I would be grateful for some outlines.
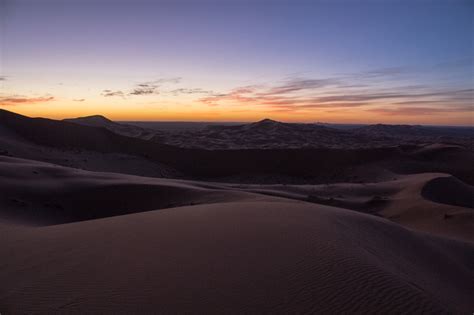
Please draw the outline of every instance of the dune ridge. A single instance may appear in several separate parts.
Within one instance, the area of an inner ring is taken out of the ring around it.
[[[9,133],[4,137],[0,135],[0,150],[7,150],[7,154],[22,158],[39,160],[94,171],[109,171],[143,176],[183,178],[203,180],[257,183],[303,183],[370,182],[380,175],[382,180],[386,179],[385,173],[390,172],[406,174],[429,172],[449,173],[469,184],[474,184],[474,169],[471,162],[474,157],[474,152],[462,147],[455,150],[433,150],[428,159],[419,154],[417,146],[353,149],[308,148],[304,149],[271,149],[219,150],[185,149],[136,138],[123,136],[101,127],[91,127],[68,122],[37,118],[35,119],[0,110],[0,123]],[[11,134],[19,138],[15,141],[11,142]]]
[[[191,204],[210,203],[237,200],[249,200],[266,199],[254,194],[243,192],[227,190],[216,185],[187,181],[157,179],[110,173],[96,173],[57,166],[52,164],[0,156],[0,184],[3,194],[0,203],[2,210],[0,217],[29,225],[47,225],[81,221],[145,211],[182,206]],[[41,181],[41,188],[36,184]]]
[[[51,164],[8,157],[0,157],[0,185],[5,197],[0,198],[0,204],[3,209],[0,218],[28,225],[51,225],[102,218],[139,212],[193,205],[240,201],[262,201],[287,200],[324,205],[357,211],[383,217],[417,230],[474,242],[474,221],[471,201],[473,188],[446,174],[430,173],[411,175],[398,175],[397,179],[377,183],[349,184],[345,183],[318,185],[258,185],[215,183],[184,180],[160,179],[109,173],[98,173],[72,169]],[[447,192],[445,199],[439,200],[437,196],[442,196],[443,192]],[[36,180],[42,181],[41,190],[36,185]],[[450,189],[457,191],[452,195],[448,194]]]

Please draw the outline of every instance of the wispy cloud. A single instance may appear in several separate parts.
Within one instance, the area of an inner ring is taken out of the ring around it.
[[[439,115],[443,113],[466,112],[472,110],[470,106],[474,97],[474,89],[461,84],[451,84],[447,81],[427,79],[421,67],[390,67],[355,73],[348,73],[327,77],[305,77],[300,74],[291,76],[279,81],[238,86],[228,90],[218,91],[196,87],[172,86],[183,82],[180,77],[165,78],[137,83],[128,90],[104,90],[102,95],[106,97],[112,97],[116,96],[124,98],[139,96],[156,95],[169,96],[194,95],[200,103],[210,106],[218,106],[225,105],[229,111],[240,109],[246,110],[259,107],[261,111],[310,113],[315,111],[326,112],[342,112],[350,110],[361,113],[368,112],[379,113],[385,115]],[[443,67],[459,67],[459,62],[452,65],[443,65]]]
[[[355,107],[382,113],[412,113],[425,112],[431,108],[433,113],[466,111],[474,98],[474,88],[462,88],[444,87],[439,83],[434,85],[414,84],[403,76],[408,73],[414,73],[412,69],[404,67],[394,67],[325,78],[291,78],[276,84],[269,83],[265,84],[236,87],[226,92],[216,93],[203,97],[199,101],[210,106],[228,105],[237,106],[261,106],[263,110],[282,111],[308,111],[319,109],[327,112]],[[409,108],[403,112],[402,107]],[[417,105],[430,105],[428,107]],[[398,106],[389,106],[393,104]]]
[[[471,112],[474,110],[473,106],[465,105],[461,105],[457,106],[431,107],[419,106],[397,107],[393,108],[387,107],[383,107],[368,109],[367,111],[385,115],[401,116],[424,115],[436,115],[448,113]]]
[[[384,92],[368,91],[364,93],[346,94],[339,94],[317,98],[316,101],[323,103],[326,102],[354,101],[358,102],[363,101],[385,100],[394,99],[417,99],[429,97],[446,97],[452,99],[457,98],[462,95],[472,94],[473,90],[453,90],[435,91],[427,93],[406,93],[403,91],[399,91],[395,90],[392,92]]]
[[[53,101],[56,99],[52,96],[40,97],[34,97],[14,96],[9,96],[5,97],[0,97],[0,105],[5,106],[10,106],[26,104],[33,104],[49,102]]]
[[[413,100],[409,101],[404,101],[394,102],[391,104],[400,105],[425,105],[442,104],[446,104],[446,101],[442,100]]]
[[[103,96],[108,97],[114,96],[125,97],[126,95],[133,96],[153,95],[157,95],[161,94],[160,89],[163,85],[170,84],[175,84],[179,83],[182,79],[181,77],[173,77],[169,78],[163,78],[151,81],[142,82],[134,85],[128,92],[121,91],[119,90],[115,91],[109,90],[104,90],[102,94]]]
[[[83,102],[86,100],[84,99],[73,99],[73,101],[78,102]]]
[[[308,90],[312,90],[321,88],[329,86],[336,86],[340,84],[340,80],[331,78],[321,79],[295,78],[297,79],[292,79],[288,81],[283,84],[273,87],[272,87],[265,92],[261,93],[261,95],[279,95]]]
[[[159,94],[159,92],[157,90],[158,86],[150,86],[143,84],[141,84],[136,88],[132,90],[129,94],[130,95],[140,95],[155,94]]]
[[[207,90],[200,88],[178,88],[180,89],[176,89],[169,91],[169,94],[176,96],[184,94],[192,95],[193,94],[200,94],[200,95],[204,94],[208,94],[210,95],[214,93],[212,90]]]
[[[412,69],[411,69],[407,67],[385,67],[387,68],[382,68],[356,73],[351,73],[346,76],[351,77],[357,79],[379,79],[383,78],[384,79],[398,77],[403,74],[406,74],[412,72]]]
[[[149,95],[153,94],[157,95],[161,93],[159,89],[164,85],[169,84],[176,84],[178,83],[183,79],[179,77],[174,77],[170,78],[163,78],[151,81],[140,83],[138,84],[127,94],[137,96],[145,95]]]
[[[113,97],[117,96],[120,97],[125,98],[125,96],[124,92],[119,90],[115,91],[110,90],[106,89],[107,90],[103,90],[103,92],[101,94],[102,96],[107,97]]]

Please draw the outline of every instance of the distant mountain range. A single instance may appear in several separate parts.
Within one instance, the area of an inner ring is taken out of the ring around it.
[[[353,143],[359,143],[365,136],[359,136],[349,132],[314,124],[306,124],[284,123],[268,119],[265,119],[257,122],[233,126],[210,126],[201,130],[182,132],[168,136],[164,141],[168,144],[181,147],[194,148],[221,149],[265,149],[288,148],[316,148],[351,147]]]
[[[359,130],[341,130],[314,124],[292,124],[266,120],[254,123],[237,125],[213,126],[188,131],[172,132],[149,129],[113,122],[100,115],[64,121],[41,118],[31,118],[0,109],[0,155],[48,162],[65,166],[94,171],[123,173],[143,176],[185,178],[260,183],[296,182],[302,183],[359,182],[369,180],[391,178],[391,173],[443,172],[452,174],[468,183],[474,183],[474,170],[471,166],[474,153],[472,146],[473,138],[465,135],[420,137],[416,136],[394,137],[362,134],[367,128]],[[376,130],[385,127],[375,126]],[[471,128],[464,131],[469,134]]]
[[[120,123],[114,122],[102,116],[97,115],[64,120],[66,121],[88,126],[103,127],[117,134],[148,140],[155,142],[183,148],[196,148],[212,150],[225,149],[267,149],[310,148],[361,148],[388,147],[400,145],[412,145],[444,142],[469,147],[474,147],[474,128],[460,127],[440,127],[409,125],[389,125],[383,124],[369,125],[352,128],[338,128],[326,126],[322,124],[285,123],[267,119],[252,123],[224,125],[213,124],[199,128],[183,130],[177,127],[175,131],[170,131],[168,126],[162,130],[160,127],[148,128],[130,123]]]
[[[410,137],[408,138],[423,137],[444,137],[465,138],[474,137],[474,128],[466,127],[448,127],[442,126],[438,127],[434,126],[406,125],[398,125],[377,124],[373,125],[368,125],[353,129],[355,133],[369,136],[379,138],[383,137],[387,138]]]

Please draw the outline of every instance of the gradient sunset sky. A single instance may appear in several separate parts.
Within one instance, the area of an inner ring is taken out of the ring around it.
[[[474,65],[474,1],[468,1],[237,1],[227,0],[215,1],[115,1],[109,0],[87,1],[0,0],[0,108],[31,116],[61,118],[100,114],[116,120],[251,121],[267,118],[285,121],[355,123],[391,123],[473,125]]]

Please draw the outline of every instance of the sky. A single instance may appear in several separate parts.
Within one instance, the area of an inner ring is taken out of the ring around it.
[[[81,0],[0,0],[0,108],[35,117],[64,118],[100,114],[116,120],[233,121],[254,121],[266,118],[284,121],[346,123],[396,123],[442,125],[473,125],[474,68],[474,1],[375,1],[337,0],[333,1],[233,0],[209,1]]]

